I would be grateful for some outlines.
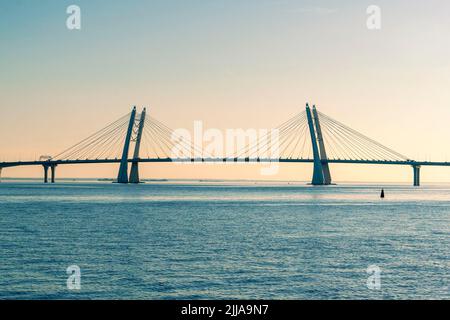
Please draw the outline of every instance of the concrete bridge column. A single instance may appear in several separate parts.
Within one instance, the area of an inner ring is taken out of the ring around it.
[[[134,107],[131,113],[129,124],[125,140],[120,166],[117,181],[119,183],[126,184],[129,182],[128,177],[128,158],[130,142],[134,126],[136,113],[136,107]]]
[[[313,118],[315,125],[317,136],[317,142],[319,149],[320,159],[322,164],[322,168],[324,180],[324,184],[326,185],[330,185],[331,183],[331,176],[329,167],[327,157],[324,140],[323,138],[319,117],[315,105],[313,105],[312,112]]]
[[[56,166],[58,165],[52,165],[51,168],[51,183],[55,183],[55,182]]]
[[[414,176],[413,180],[414,186],[420,186],[420,166],[417,165],[413,165],[413,176]]]
[[[307,103],[306,108],[306,112],[310,133],[312,145],[314,162],[313,176],[311,184],[314,185],[325,185],[323,170],[322,166],[322,162],[320,158],[319,151],[317,143],[316,134],[313,119],[309,105]]]
[[[47,165],[43,165],[44,171],[44,183],[48,183],[48,172],[49,166]]]
[[[2,176],[2,169],[4,168],[0,167],[0,182],[1,184]]]
[[[140,183],[139,172],[139,162],[138,164],[140,149],[141,141],[145,122],[146,114],[146,108],[144,108],[141,114],[140,118],[138,131],[135,143],[135,148],[133,156],[133,160],[132,164],[131,169],[129,180],[130,183]]]

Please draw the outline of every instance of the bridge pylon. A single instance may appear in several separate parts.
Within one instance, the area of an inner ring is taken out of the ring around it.
[[[317,137],[317,141],[319,148],[320,158],[322,169],[324,180],[324,185],[330,185],[332,181],[326,152],[325,145],[322,133],[319,117],[315,105],[313,105],[312,111]]]
[[[126,136],[120,165],[117,181],[119,183],[126,184],[129,182],[128,177],[128,159],[130,142],[135,122],[136,112],[136,107],[134,107],[131,113],[130,119]]]
[[[313,119],[310,108],[308,104],[306,104],[306,112],[309,128],[310,133],[313,152],[314,164],[313,175],[311,185],[325,185],[324,179],[324,175],[323,171],[322,164],[319,152],[314,124]]]
[[[134,161],[132,163],[129,181],[131,183],[140,183],[139,172],[139,162],[138,164],[140,149],[141,141],[144,127],[145,123],[146,112],[146,108],[144,108],[141,114],[139,122],[139,125],[136,138],[135,141],[135,146],[133,158]]]

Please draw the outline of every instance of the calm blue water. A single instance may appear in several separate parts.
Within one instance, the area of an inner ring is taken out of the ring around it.
[[[386,199],[379,200],[379,186],[361,185],[345,185],[326,187],[280,184],[276,185],[215,183],[211,184],[173,184],[165,183],[130,186],[107,183],[63,183],[54,185],[2,182],[0,188],[0,298],[51,299],[81,298],[98,299],[225,299],[241,298],[264,299],[395,299],[450,298],[450,187],[440,186],[415,188],[407,186],[385,186]],[[69,291],[66,286],[66,267],[76,264],[81,268],[81,291]],[[370,264],[381,267],[381,290],[368,290],[366,283],[368,275],[365,271]]]

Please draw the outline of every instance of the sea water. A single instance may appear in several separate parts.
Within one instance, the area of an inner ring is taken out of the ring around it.
[[[402,185],[376,185],[346,184],[323,187],[309,186],[303,183],[233,182],[154,182],[137,185],[121,185],[104,182],[67,182],[46,185],[36,182],[3,181],[0,186],[0,298],[7,299],[433,299],[450,299],[450,186],[441,185],[416,187]],[[68,286],[68,266],[80,267],[80,288],[74,290]],[[379,286],[372,286],[374,265],[380,272],[376,274]],[[387,197],[380,199],[381,186]]]

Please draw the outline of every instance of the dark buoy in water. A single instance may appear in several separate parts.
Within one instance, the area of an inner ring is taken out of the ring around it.
[[[384,190],[383,188],[381,191],[380,198],[384,198],[385,197]]]

